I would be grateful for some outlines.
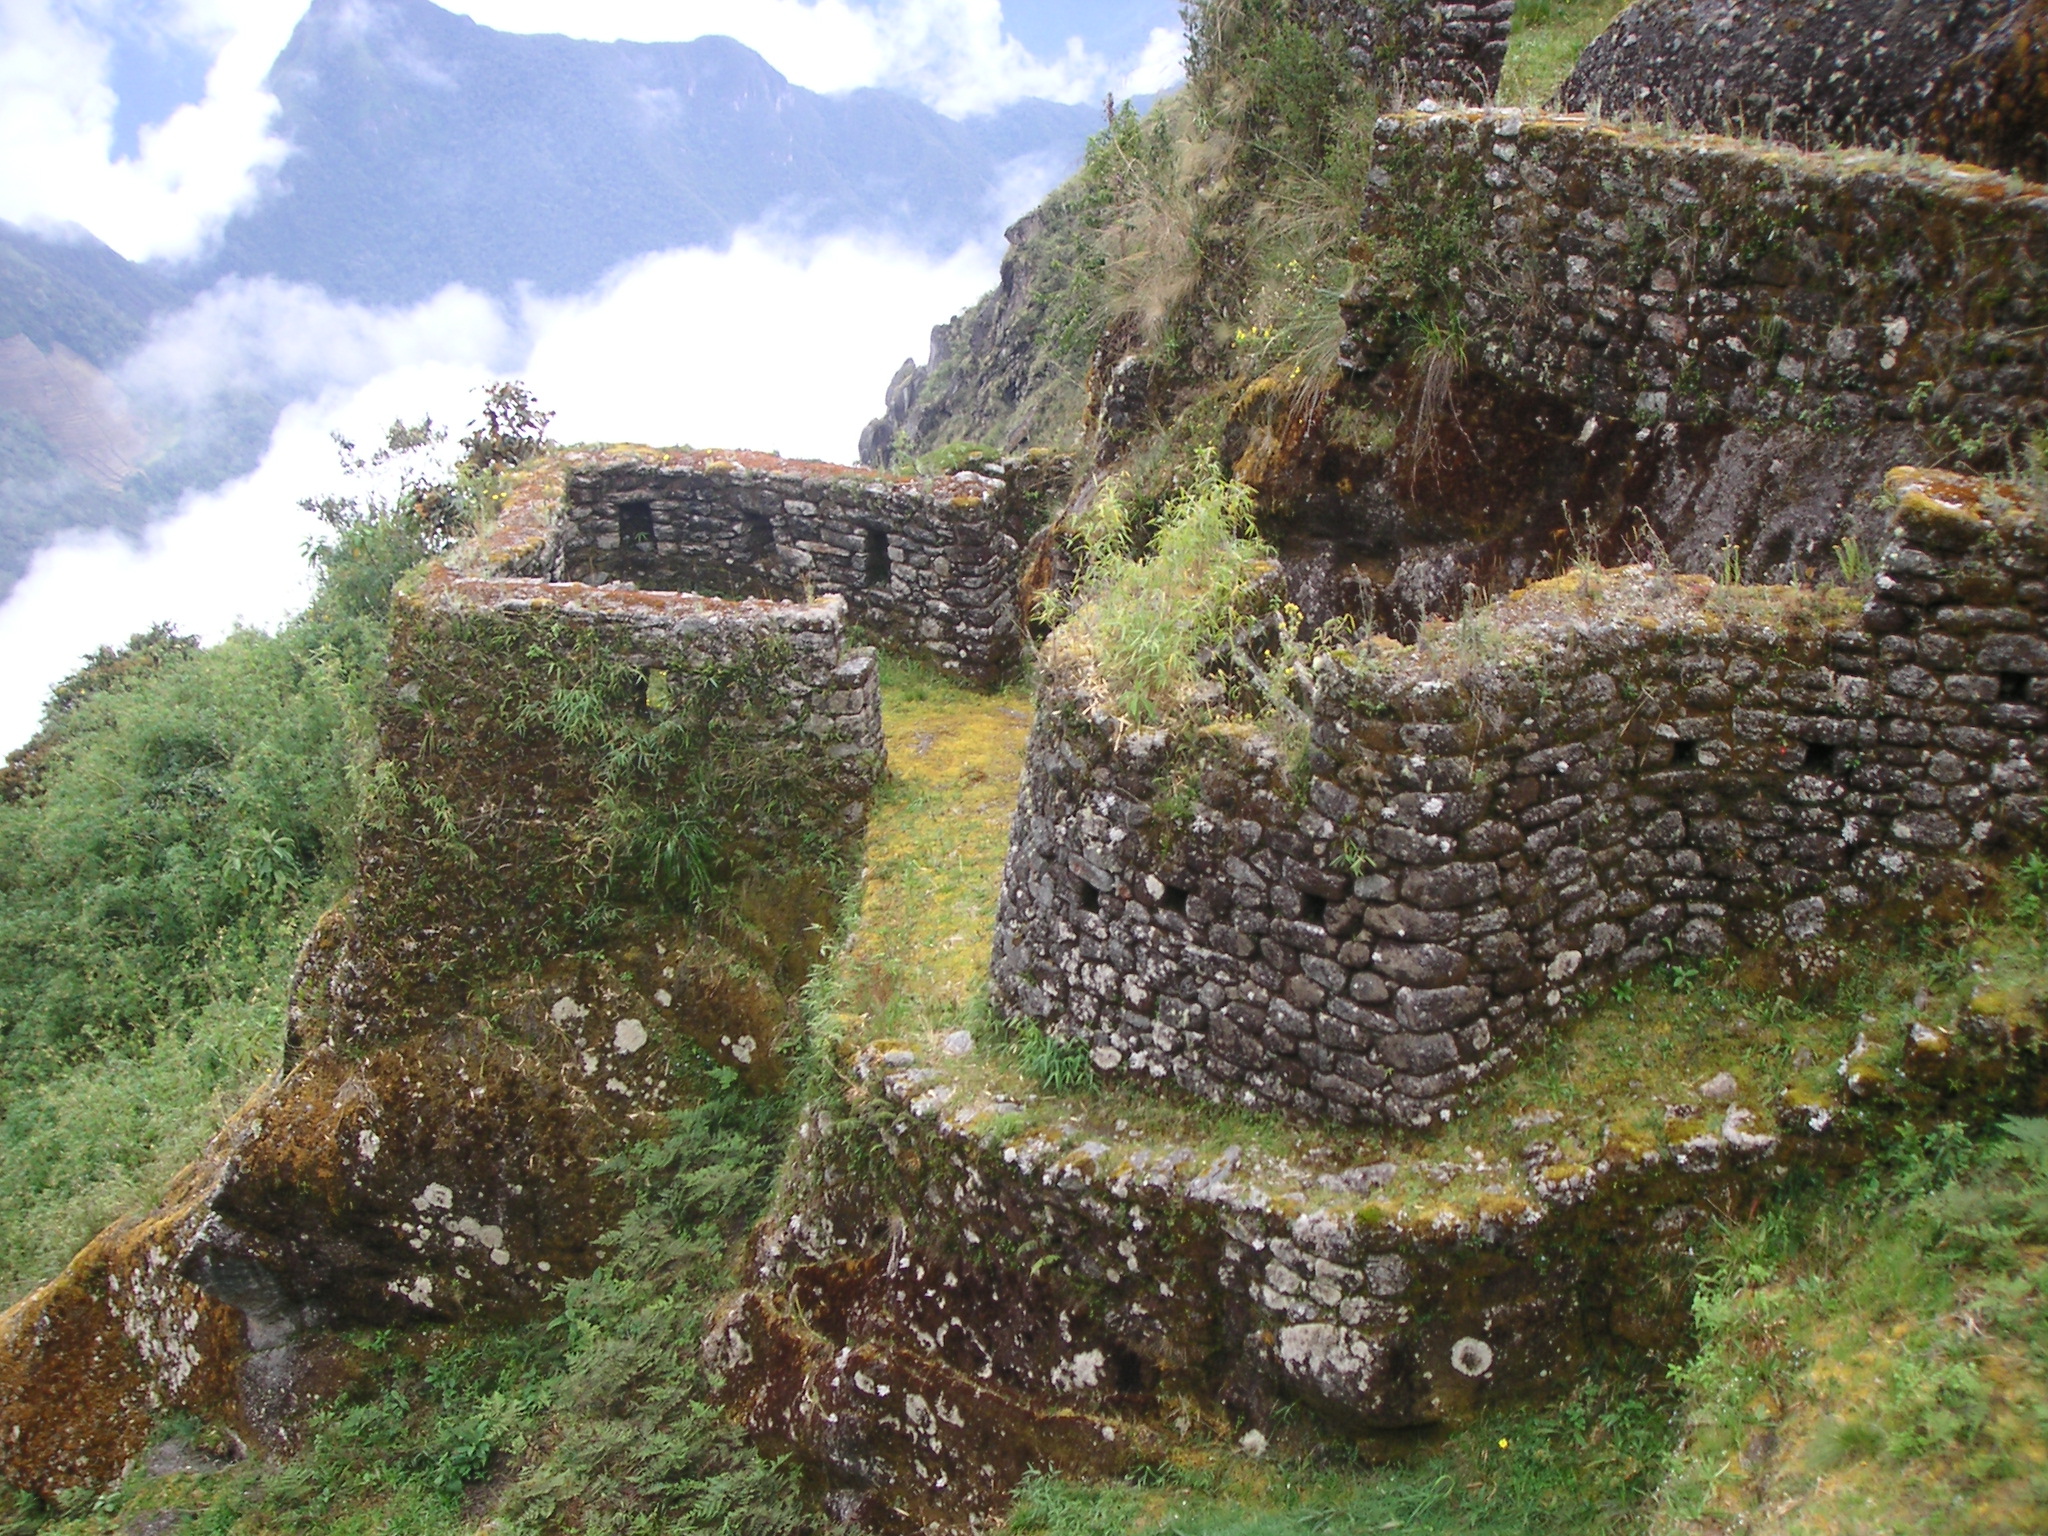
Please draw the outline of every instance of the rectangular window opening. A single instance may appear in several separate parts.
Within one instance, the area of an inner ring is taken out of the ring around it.
[[[1697,766],[1699,761],[1699,748],[1695,740],[1681,739],[1673,743],[1672,766],[1678,768]]]
[[[2013,672],[2005,672],[2000,675],[1999,697],[2001,701],[2016,702],[2023,702],[2028,699],[2030,686],[2033,680],[2032,675]]]
[[[1185,889],[1170,885],[1166,885],[1158,904],[1159,910],[1185,914],[1190,893]]]
[[[742,515],[740,526],[743,558],[750,563],[760,563],[772,557],[776,548],[774,528],[770,518],[763,514],[751,513]]]
[[[1302,899],[1302,921],[1314,925],[1322,925],[1326,922],[1328,907],[1328,898],[1314,894],[1303,894]]]
[[[634,552],[652,552],[656,545],[652,502],[623,502],[618,509],[620,544],[622,550]]]
[[[1837,769],[1837,747],[1819,742],[1808,742],[1805,747],[1804,768],[1809,773],[1827,776],[1833,776]]]
[[[863,528],[863,551],[865,583],[870,586],[886,585],[890,582],[892,573],[888,534],[884,529],[870,525]]]

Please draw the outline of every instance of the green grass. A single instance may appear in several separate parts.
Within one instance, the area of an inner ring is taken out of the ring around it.
[[[1081,663],[1106,692],[1106,702],[1122,720],[1150,725],[1182,716],[1201,677],[1205,652],[1226,643],[1251,616],[1256,579],[1270,568],[1271,550],[1253,532],[1253,497],[1247,486],[1224,479],[1212,455],[1201,458],[1194,483],[1165,503],[1150,527],[1146,550],[1136,551],[1137,524],[1133,509],[1114,490],[1100,499],[1077,530],[1088,558],[1066,620],[1045,650],[1050,668]]]
[[[1498,97],[1500,105],[1540,108],[1548,104],[1570,73],[1580,54],[1626,7],[1628,0],[1518,0]]]
[[[1137,1479],[1100,1486],[1037,1477],[1025,1485],[1008,1528],[1037,1536],[1311,1536],[1315,1533],[1397,1531],[1426,1536],[1607,1536],[1640,1531],[1675,1436],[1672,1394],[1655,1384],[1609,1378],[1546,1410],[1496,1413],[1446,1436],[1373,1436],[1353,1444],[1316,1438],[1303,1427],[1282,1427],[1265,1459],[1220,1445],[1188,1454]]]
[[[0,1302],[51,1277],[105,1223],[147,1205],[277,1061],[283,1040],[283,991],[304,932],[350,875],[359,775],[369,749],[369,701],[382,675],[390,585],[427,547],[405,517],[386,517],[343,532],[321,554],[323,586],[308,612],[275,635],[244,632],[205,650],[156,631],[97,657],[55,691],[41,734],[9,764],[0,805]]]
[[[2048,1529],[2048,1120],[2012,1120],[2002,1133],[1978,1140],[1957,1123],[1904,1134],[1894,1152],[1844,1192],[1815,1190],[1750,1223],[1723,1227],[1693,1306],[1701,1351],[1674,1374],[1689,1398],[1684,1448],[1659,1496],[1659,1530],[1685,1531],[1708,1519],[1759,1532],[1992,1532]]]

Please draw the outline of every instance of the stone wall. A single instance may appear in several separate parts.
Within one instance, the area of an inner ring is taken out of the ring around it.
[[[649,451],[567,454],[557,465],[562,499],[543,513],[549,526],[543,573],[557,579],[744,597],[842,596],[857,629],[927,655],[947,671],[984,686],[1005,675],[1021,653],[1016,586],[1024,543],[1042,520],[1041,502],[1061,489],[1061,465],[1025,461],[920,480],[762,455]]]
[[[1064,662],[1055,636],[1000,901],[992,974],[997,1007],[1089,1044],[1099,1070],[1310,1117],[1423,1125],[1451,1114],[1468,1088],[1505,1068],[1583,995],[1629,969],[1717,957],[1734,945],[1785,947],[1790,987],[1821,977],[1840,959],[1826,937],[1856,915],[1919,910],[1927,892],[1965,877],[1957,862],[2037,843],[2044,825],[2042,721],[2048,700],[2048,527],[1982,482],[1901,470],[1896,535],[1867,608],[1841,593],[1732,587],[1640,569],[1562,577],[1512,598],[1418,650],[1384,643],[1318,659],[1308,699],[1313,744],[1292,764],[1268,737],[1229,724],[1183,740],[1120,729],[1095,702],[1084,665]]]
[[[411,579],[394,598],[392,658],[355,890],[309,939],[292,992],[285,1074],[230,1120],[157,1211],[110,1228],[57,1279],[0,1317],[0,1478],[41,1495],[116,1477],[170,1409],[198,1411],[272,1445],[350,1369],[343,1328],[522,1314],[594,1264],[619,1198],[600,1166],[661,1109],[687,1101],[705,1056],[761,1086],[779,1074],[777,1045],[839,907],[833,871],[859,836],[883,760],[875,658],[845,647],[845,605],[737,602],[495,576],[488,547]]]
[[[2042,178],[2048,159],[2048,66],[2038,49],[2048,11],[2042,0],[1924,0],[1902,7],[1889,0],[1791,0],[1767,6],[1742,5],[1733,0],[1638,0],[1584,51],[1558,96],[1563,107],[1819,143],[1833,142],[1916,148]]]
[[[1976,170],[1870,154],[1824,156],[1509,112],[1452,112],[1384,117],[1376,127],[1374,197],[1365,211],[1366,277],[1348,301],[1347,365],[1365,373],[1383,364],[1433,303],[1448,305],[1470,328],[1479,364],[1501,379],[1637,427],[1718,422],[1819,425],[1841,431],[1935,416],[1990,428],[2048,419],[2048,191]],[[1464,246],[1419,252],[1410,242],[1410,215],[1423,206],[1439,209]]]
[[[1681,1104],[1652,1132],[1610,1103],[1588,1109],[1583,1143],[1554,1108],[1517,1117],[1504,1139],[1456,1126],[1433,1138],[1330,1131],[1228,1146],[1205,1116],[1146,1127],[1125,1099],[1066,1098],[1027,1114],[984,1060],[960,1058],[957,1042],[876,1042],[853,1059],[847,1104],[805,1118],[774,1216],[759,1227],[752,1284],[712,1325],[704,1351],[744,1424],[769,1447],[794,1450],[825,1487],[831,1513],[872,1530],[983,1530],[1001,1521],[1011,1488],[1033,1467],[1080,1477],[1156,1465],[1186,1451],[1189,1405],[1221,1407],[1238,1430],[1271,1430],[1288,1399],[1319,1411],[1341,1432],[1439,1424],[1571,1390],[1605,1357],[1674,1361],[1690,1349],[1692,1280],[1716,1211],[1755,1209],[1793,1168],[1821,1174],[1895,1142],[1901,1122],[1980,1116],[2038,1093],[2048,1013],[2038,989],[1924,1003],[1902,1053],[1863,1038],[1827,1087],[1768,1092],[1746,1062],[1737,1101]],[[1531,1090],[1537,1105],[1565,1096],[1556,1082]]]
[[[1315,28],[1337,28],[1347,41],[1349,57],[1362,74],[1393,85],[1410,98],[1429,97],[1445,103],[1479,103],[1491,101],[1497,89],[1508,49],[1514,0],[1488,0],[1484,3],[1440,3],[1436,0],[1302,0],[1305,17]]]
[[[1463,110],[1388,116],[1378,123],[1356,287],[1345,303],[1347,381],[1313,420],[1288,414],[1289,391],[1254,386],[1235,409],[1223,456],[1260,493],[1262,526],[1281,549],[1298,602],[1318,621],[1346,610],[1405,634],[1424,612],[1456,612],[1468,583],[1495,595],[1551,574],[1567,541],[1591,528],[1603,560],[1622,565],[1653,537],[1682,571],[1716,572],[1734,550],[1749,581],[1803,582],[1833,568],[1832,547],[1851,535],[1873,548],[1885,534],[1878,496],[1890,465],[1958,460],[1996,468],[2011,440],[2048,421],[2048,193],[1987,172],[1865,150],[1826,153],[1574,118]]]

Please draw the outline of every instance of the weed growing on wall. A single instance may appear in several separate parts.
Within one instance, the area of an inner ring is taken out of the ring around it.
[[[1211,454],[1200,461],[1198,482],[1162,506],[1143,554],[1136,551],[1136,520],[1127,502],[1115,492],[1104,495],[1077,531],[1088,561],[1068,616],[1047,655],[1088,659],[1116,715],[1135,724],[1157,724],[1185,711],[1209,661],[1256,612],[1261,577],[1270,570],[1271,550],[1254,534],[1253,497],[1248,487],[1224,479]]]
[[[838,804],[830,758],[775,739],[787,704],[782,682],[794,651],[786,636],[755,636],[739,649],[656,665],[635,627],[534,613],[513,624],[500,615],[421,609],[394,637],[394,665],[408,679],[387,708],[390,776],[369,823],[374,837],[431,847],[408,889],[390,894],[401,927],[458,908],[476,914],[471,972],[539,948],[571,952],[613,929],[628,909],[660,914],[701,912],[750,875],[768,869],[836,864],[844,828],[820,810]],[[539,782],[554,787],[547,817],[525,816],[508,786]]]

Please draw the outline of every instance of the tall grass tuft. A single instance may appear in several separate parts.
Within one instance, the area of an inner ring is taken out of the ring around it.
[[[1076,528],[1087,562],[1068,617],[1048,649],[1049,662],[1066,656],[1090,663],[1114,713],[1131,724],[1158,724],[1180,715],[1201,679],[1204,656],[1253,616],[1260,578],[1271,569],[1272,549],[1255,536],[1253,492],[1223,476],[1212,451],[1201,454],[1190,487],[1165,502],[1151,528],[1148,548],[1138,552],[1136,514],[1120,491],[1107,492]]]

